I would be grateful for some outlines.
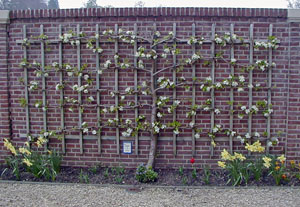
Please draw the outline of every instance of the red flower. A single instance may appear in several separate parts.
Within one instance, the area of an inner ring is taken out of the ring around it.
[[[190,161],[191,164],[194,164],[195,163],[195,159],[193,158],[191,158]]]

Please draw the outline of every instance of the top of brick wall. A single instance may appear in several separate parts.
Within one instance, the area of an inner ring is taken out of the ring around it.
[[[159,7],[157,8],[93,8],[85,9],[87,8],[77,9],[58,9],[30,10],[16,10],[10,12],[10,19],[25,18],[45,18],[52,17],[50,18],[71,17],[90,17],[121,16],[205,16],[232,17],[230,16],[237,17],[235,16],[244,17],[262,17],[287,18],[288,9],[278,9],[256,8],[216,8],[194,7],[185,7],[187,8],[179,7]]]

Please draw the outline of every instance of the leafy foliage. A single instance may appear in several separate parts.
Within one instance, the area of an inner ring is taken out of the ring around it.
[[[158,174],[151,168],[152,167],[148,168],[142,164],[139,166],[138,167],[136,171],[136,178],[138,181],[143,183],[152,182],[156,181],[156,180],[158,176]]]

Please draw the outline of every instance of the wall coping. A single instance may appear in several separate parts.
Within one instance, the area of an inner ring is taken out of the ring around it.
[[[300,9],[289,9],[288,12],[288,22],[300,22]]]
[[[131,8],[96,8],[64,9],[54,9],[32,10],[15,10],[10,12],[10,19],[35,18],[49,18],[82,17],[118,17],[145,16],[149,17],[154,16],[154,17],[165,16],[192,16],[215,17],[237,17],[235,16],[244,17],[264,17],[283,18],[287,18],[288,13],[288,9],[264,8],[219,8],[197,7],[155,7],[135,8],[129,7]]]
[[[10,12],[11,11],[5,10],[0,10],[0,24],[8,24],[10,21],[10,16],[9,18]]]

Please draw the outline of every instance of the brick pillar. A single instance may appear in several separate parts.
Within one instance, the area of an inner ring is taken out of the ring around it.
[[[4,162],[4,158],[7,153],[6,154],[6,149],[4,149],[3,143],[3,139],[6,138],[10,138],[10,127],[9,106],[9,102],[8,79],[8,44],[8,36],[7,29],[9,25],[9,11],[5,10],[1,10],[3,11],[0,11],[0,163]]]
[[[288,12],[288,20],[290,28],[290,47],[289,82],[289,98],[288,102],[289,106],[288,111],[288,120],[287,127],[288,131],[287,138],[287,156],[289,160],[296,160],[300,161],[300,67],[299,69],[300,62],[299,58],[300,52],[300,11],[297,9],[290,9]]]

